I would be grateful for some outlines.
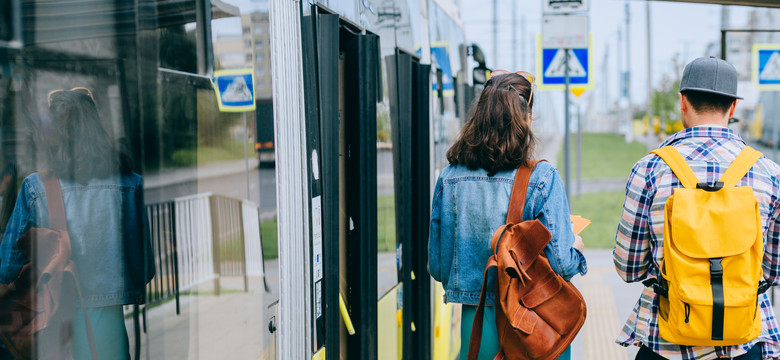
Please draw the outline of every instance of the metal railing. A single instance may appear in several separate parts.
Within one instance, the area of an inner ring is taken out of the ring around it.
[[[172,297],[176,298],[177,315],[180,311],[179,306],[179,292],[177,240],[176,214],[173,202],[147,204],[146,208],[150,227],[152,247],[154,255],[155,275],[147,286],[147,303],[154,304]]]
[[[248,276],[264,276],[264,270],[260,227],[259,206],[251,202],[208,193],[178,198],[164,202],[147,204],[146,208],[150,226],[156,275],[147,286],[147,304],[152,305],[175,297],[177,314],[181,313],[179,297],[182,292],[209,281],[213,281],[215,294],[220,295],[220,277],[243,277],[243,290],[248,292]]]

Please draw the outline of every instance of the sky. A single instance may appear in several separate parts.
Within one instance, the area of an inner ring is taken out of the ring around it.
[[[631,95],[633,104],[643,104],[647,96],[647,37],[646,2],[633,0],[591,0],[589,15],[591,33],[593,37],[594,89],[589,90],[595,98],[594,104],[598,110],[603,108],[605,90],[610,104],[619,96],[619,72],[628,65],[618,66],[618,56],[626,63],[625,35],[625,6],[629,3],[630,15],[630,45]],[[719,45],[721,24],[721,5],[690,4],[666,2],[650,2],[651,21],[652,84],[657,87],[665,75],[674,77],[675,72],[673,60],[677,55],[683,64],[704,55],[708,44],[714,42]],[[517,69],[537,73],[534,58],[536,39],[541,30],[542,0],[529,0],[517,1],[518,45],[512,46],[512,0],[498,0],[498,59],[494,58],[493,43],[493,1],[477,0],[460,0],[461,13],[466,29],[467,38],[479,44],[488,59],[488,68],[509,69],[513,66],[513,49],[517,52]],[[745,25],[750,8],[731,6],[730,11],[731,27]],[[619,32],[622,32],[623,42],[619,44],[618,40]],[[524,17],[525,30],[519,28]]]
[[[579,101],[585,101],[592,97],[595,110],[604,110],[614,105],[619,98],[621,71],[631,70],[630,92],[632,104],[641,106],[646,102],[648,90],[646,0],[590,0],[590,29],[593,39],[592,49],[594,88],[587,91]],[[488,67],[495,69],[525,70],[536,74],[536,46],[541,27],[543,0],[453,0],[460,5],[460,11],[468,41],[479,44],[486,56]],[[658,87],[664,77],[677,77],[673,59],[677,58],[681,65],[706,54],[707,47],[714,43],[719,50],[722,6],[672,2],[650,1],[652,67],[651,86]],[[756,8],[730,6],[729,28],[746,27],[749,12]],[[241,8],[242,13],[268,9],[268,0],[220,0],[225,3]],[[242,28],[237,18],[215,20],[214,37],[218,32],[239,34]],[[492,17],[494,1],[498,3],[498,54],[494,57]],[[625,9],[627,3],[630,11],[630,50],[626,51]],[[516,45],[513,45],[512,28],[512,10],[516,11],[517,27]],[[548,90],[553,99],[560,90]],[[628,54],[631,64],[626,64]],[[624,41],[618,41],[621,35]]]

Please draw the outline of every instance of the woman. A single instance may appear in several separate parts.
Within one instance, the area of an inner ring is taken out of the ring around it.
[[[494,231],[505,223],[510,196],[517,168],[525,164],[531,158],[536,140],[532,131],[533,77],[527,73],[510,73],[496,70],[486,84],[458,139],[446,154],[449,164],[440,175],[434,192],[429,242],[429,271],[433,278],[443,283],[445,290],[445,302],[462,303],[461,342],[461,359],[467,359],[470,334],[481,290],[483,273],[488,259],[492,254],[490,244]],[[547,162],[540,162],[531,174],[523,219],[538,219],[550,230],[552,238],[544,251],[553,270],[568,280],[576,274],[585,274],[587,270],[585,258],[582,254],[584,246],[580,237],[573,234],[569,217],[569,210],[562,182],[556,169]],[[486,302],[479,359],[493,359],[499,349],[494,308],[495,271],[488,275]],[[570,349],[559,358],[570,359]]]
[[[49,94],[49,112],[35,123],[34,148],[48,174],[59,178],[71,246],[71,257],[76,266],[84,303],[88,313],[100,359],[130,359],[128,339],[121,305],[143,303],[145,284],[155,275],[148,223],[144,206],[141,176],[132,172],[129,158],[118,150],[114,141],[103,129],[92,94],[84,87],[67,91],[60,89]],[[16,239],[32,228],[49,226],[49,217],[45,190],[41,174],[36,172],[24,179],[18,198],[0,246],[0,284],[8,284],[16,278],[27,259],[16,247]],[[77,309],[73,331],[73,354],[75,359],[91,359],[91,354],[87,340],[84,319]]]

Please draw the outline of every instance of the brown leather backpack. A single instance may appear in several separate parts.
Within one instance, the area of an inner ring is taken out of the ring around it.
[[[72,346],[73,325],[76,308],[76,299],[80,300],[92,358],[98,359],[90,321],[83,304],[75,265],[71,259],[70,239],[67,231],[63,201],[59,181],[55,178],[42,175],[46,192],[50,223],[50,228],[32,228],[17,240],[17,246],[30,261],[24,265],[16,279],[6,289],[0,289],[0,338],[12,356],[20,360],[32,359],[51,360],[73,359]]]
[[[494,253],[487,262],[480,299],[473,323],[469,348],[468,360],[477,360],[481,340],[488,270],[497,266],[496,287],[496,324],[500,347],[495,359],[519,360],[532,359],[548,360],[555,359],[565,351],[583,325],[586,315],[586,307],[583,297],[574,286],[552,270],[543,251],[551,238],[550,232],[538,219],[523,221],[522,217],[530,175],[538,161],[532,161],[526,166],[520,167],[516,174],[507,215],[507,224],[500,227],[494,232],[491,248]]]

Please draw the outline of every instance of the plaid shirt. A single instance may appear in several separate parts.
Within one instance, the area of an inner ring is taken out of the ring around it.
[[[681,183],[662,159],[653,153],[641,159],[634,165],[628,180],[623,212],[616,234],[616,244],[613,254],[617,272],[627,282],[641,281],[649,277],[658,277],[663,256],[664,206],[674,188],[682,187]],[[744,353],[757,343],[762,343],[763,359],[780,357],[780,335],[771,304],[766,293],[759,295],[763,331],[756,339],[747,344],[732,346],[686,346],[671,344],[660,337],[658,323],[658,298],[651,288],[645,288],[616,342],[622,346],[644,345],[662,356],[672,359],[710,359],[722,357],[734,357]],[[745,146],[745,142],[728,128],[713,126],[704,126],[685,129],[666,140],[661,146],[672,145],[681,153],[700,181],[714,184]],[[763,156],[736,186],[751,186],[759,203],[762,222],[765,246],[763,265],[764,276],[774,284],[780,283],[780,181],[777,177],[780,172],[780,166]]]

